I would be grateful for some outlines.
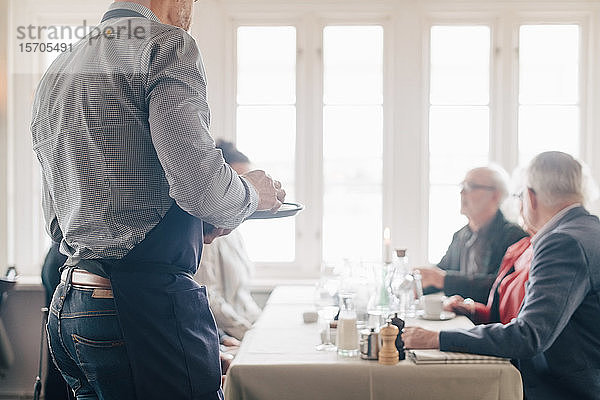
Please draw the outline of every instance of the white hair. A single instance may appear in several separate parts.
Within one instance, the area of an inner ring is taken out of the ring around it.
[[[526,183],[529,188],[533,189],[540,201],[547,206],[553,207],[565,202],[570,201],[585,203],[582,166],[583,165],[569,154],[557,151],[549,151],[537,155],[530,163],[526,171]]]
[[[474,172],[483,172],[487,174],[490,180],[490,185],[494,187],[496,191],[500,194],[499,199],[499,205],[502,204],[509,194],[508,184],[509,180],[509,176],[507,172],[500,166],[491,162],[488,166],[475,168],[469,171],[469,173]]]
[[[500,195],[499,203],[502,204],[509,194],[508,184],[509,180],[509,176],[507,172],[500,166],[496,164],[490,164],[486,167],[490,172],[490,176],[492,180],[493,184],[496,188]]]

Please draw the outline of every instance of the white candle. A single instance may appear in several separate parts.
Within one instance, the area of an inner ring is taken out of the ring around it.
[[[392,255],[391,238],[391,234],[390,229],[391,228],[387,227],[384,230],[383,236],[384,250],[384,262],[387,263],[391,263],[392,261]]]

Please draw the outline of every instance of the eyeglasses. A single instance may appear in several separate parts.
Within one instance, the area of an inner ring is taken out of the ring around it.
[[[480,184],[464,181],[459,184],[459,188],[461,192],[471,192],[476,190],[495,191],[497,187],[493,186]]]
[[[533,193],[535,194],[536,193],[534,189],[530,187],[526,187],[528,188],[524,189],[517,193],[513,193],[511,196],[514,198],[520,200],[518,201],[522,201],[524,197],[524,194],[525,190],[529,190]]]
[[[524,197],[524,191],[522,191],[518,193],[513,193],[511,196],[516,199],[520,201],[522,201]]]

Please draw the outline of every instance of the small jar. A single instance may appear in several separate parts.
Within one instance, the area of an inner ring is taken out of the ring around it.
[[[343,357],[356,357],[359,353],[359,339],[356,321],[357,319],[353,301],[353,295],[349,293],[340,294],[340,311],[338,321],[336,340],[336,343],[339,355]]]

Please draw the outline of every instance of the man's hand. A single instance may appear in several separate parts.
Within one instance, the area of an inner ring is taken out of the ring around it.
[[[257,210],[261,211],[264,210],[269,210],[275,212],[280,208],[284,200],[286,194],[279,181],[273,179],[262,170],[253,170],[241,175],[241,176],[248,180],[255,188],[259,196],[259,201]]]
[[[454,295],[446,300],[444,303],[444,309],[447,311],[452,311],[462,315],[473,316],[475,311],[475,302],[471,299],[465,299],[458,295]]]
[[[220,358],[222,374],[223,374],[222,380],[224,381],[224,377],[230,365],[233,360],[234,356],[230,354],[226,353],[220,352]]]
[[[433,286],[439,289],[444,289],[444,279],[446,275],[445,271],[437,267],[433,266],[434,267],[425,267],[417,268],[421,276],[422,288]]]
[[[405,344],[405,348],[410,349],[439,349],[439,334],[438,332],[426,330],[422,328],[416,327],[407,327],[403,329],[402,335],[402,339]]]
[[[226,335],[221,338],[221,344],[227,347],[237,347],[241,346],[241,341],[233,337]]]

